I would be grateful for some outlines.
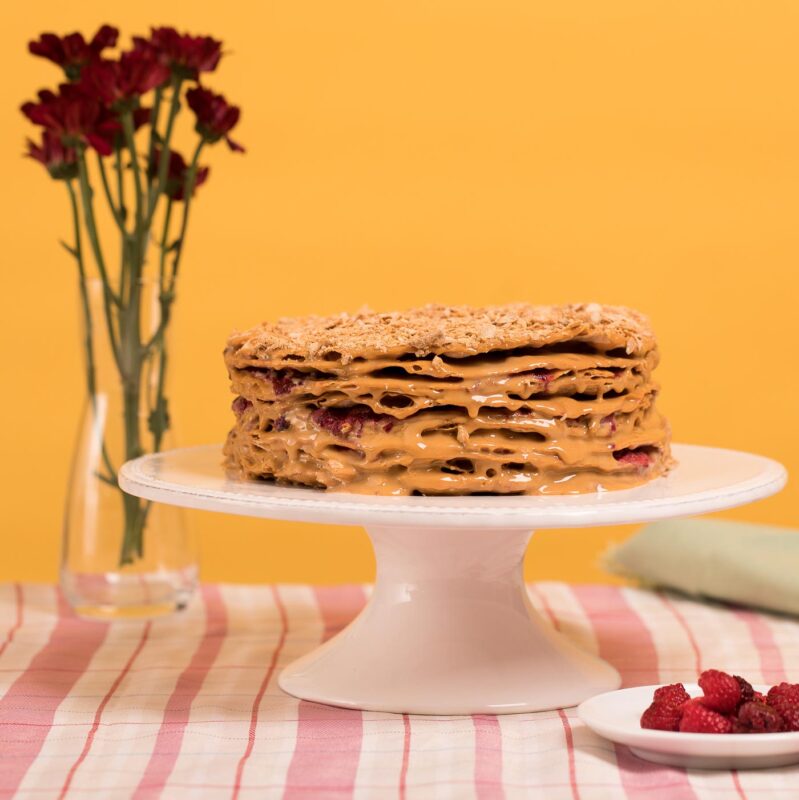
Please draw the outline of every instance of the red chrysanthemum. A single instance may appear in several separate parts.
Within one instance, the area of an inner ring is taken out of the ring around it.
[[[150,55],[142,52],[132,51],[121,54],[119,61],[99,60],[88,64],[83,71],[79,85],[86,94],[99,99],[106,105],[118,107],[128,105],[143,94],[164,83],[169,79],[169,69]]]
[[[42,127],[59,138],[66,147],[74,147],[80,144],[90,145],[102,155],[110,155],[113,150],[115,136],[120,132],[121,126],[116,116],[96,99],[88,96],[74,84],[64,84],[59,87],[59,94],[47,90],[39,91],[39,103],[29,102],[24,104],[21,109],[31,122]]]
[[[224,138],[231,150],[238,152],[244,152],[244,148],[230,138],[229,133],[238,123],[240,116],[240,109],[235,106],[229,105],[222,95],[218,95],[203,87],[198,86],[191,89],[185,94],[189,106],[196,115],[196,130],[208,143],[214,143]]]
[[[172,200],[181,201],[185,199],[185,190],[188,166],[181,154],[174,150],[170,150],[167,177],[165,192]],[[152,180],[157,176],[162,151],[156,147],[148,166],[148,174]],[[210,170],[208,166],[197,166],[192,191],[192,196],[195,190],[207,180]]]
[[[102,25],[91,40],[87,43],[81,33],[75,32],[62,37],[52,33],[43,33],[38,40],[29,42],[28,49],[33,54],[47,59],[62,67],[70,80],[78,80],[83,67],[99,58],[104,49],[115,46],[119,33],[117,29],[108,25]]]
[[[184,78],[196,79],[200,72],[210,72],[216,68],[222,56],[222,42],[207,36],[195,36],[180,33],[173,27],[159,27],[151,29],[150,38],[134,37],[134,50],[151,53],[163,64],[176,74]]]
[[[68,180],[74,178],[77,174],[77,155],[75,149],[64,145],[57,134],[46,129],[42,132],[41,145],[30,139],[27,140],[27,151],[26,155],[44,165],[53,179]]]

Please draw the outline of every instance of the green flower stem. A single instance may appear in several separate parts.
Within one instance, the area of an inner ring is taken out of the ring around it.
[[[123,392],[123,413],[125,437],[125,460],[136,457],[142,453],[139,435],[139,406],[141,371],[141,344],[139,336],[140,274],[140,243],[143,233],[138,225],[129,247],[132,257],[127,269],[128,283],[127,302],[123,305],[119,296],[113,291],[102,253],[94,215],[91,187],[89,183],[84,149],[79,154],[78,163],[81,194],[85,224],[103,284],[104,307],[110,344],[122,380]],[[135,562],[136,555],[142,556],[144,513],[140,500],[120,491],[124,515],[124,530],[119,562],[121,566]],[[119,338],[114,327],[114,306],[119,310]],[[132,138],[132,120],[129,127]]]
[[[174,200],[168,196],[161,239],[160,242],[159,268],[159,285],[161,292],[166,291],[165,276],[167,250],[168,252],[169,234],[173,206]]]
[[[131,160],[136,203],[134,228],[125,251],[123,292],[126,302],[120,310],[120,372],[123,394],[123,418],[125,438],[125,460],[131,460],[145,453],[141,443],[140,414],[144,352],[141,340],[142,275],[149,231],[149,226],[145,224],[145,195],[143,185],[142,170],[135,144],[133,114],[128,109],[121,116],[126,146]],[[143,533],[145,518],[144,506],[139,499],[123,493],[123,503],[125,514],[125,526],[120,555],[120,565],[132,563],[143,554]]]
[[[84,217],[84,221],[97,265],[103,284],[103,289],[106,323],[112,352],[119,365],[119,347],[114,326],[113,311],[113,306],[120,307],[120,300],[111,286],[101,249],[94,216],[92,196],[92,190],[89,184],[85,155],[85,151],[81,151],[78,158],[79,180]]]
[[[158,326],[144,347],[145,351],[150,351],[159,340],[163,338],[163,334],[168,322],[168,314],[164,314],[164,306],[168,301],[167,295],[168,291],[166,280],[166,270],[167,254],[169,250],[169,233],[174,202],[171,198],[167,198],[167,203],[159,246],[159,293],[160,315]]]
[[[173,245],[175,252],[171,272],[167,281],[166,270],[166,257],[171,248],[168,244],[168,237],[174,200],[167,198],[167,206],[160,244],[159,272],[161,315],[158,327],[151,338],[145,346],[145,350],[149,350],[163,339],[163,333],[169,322],[169,311],[171,304],[174,300],[174,292],[184,240],[187,231],[191,201],[195,183],[199,158],[205,143],[202,138],[198,143],[187,171],[184,184],[184,205],[179,237]]]
[[[158,452],[162,443],[163,436],[169,426],[168,407],[164,393],[167,358],[164,335],[170,319],[177,275],[189,218],[189,214],[199,159],[205,142],[201,139],[198,143],[186,174],[184,186],[184,205],[179,237],[176,242],[171,274],[166,277],[166,259],[169,248],[169,230],[174,200],[168,198],[160,245],[159,279],[160,285],[159,301],[160,315],[159,325],[144,349],[158,360],[158,374],[154,401],[150,405],[150,426],[153,437],[153,450]]]
[[[182,221],[172,268],[170,284],[170,293],[174,290],[185,241],[193,192],[196,178],[199,159],[205,143],[203,139],[199,140],[186,174],[184,188],[184,205]]]
[[[125,202],[125,193],[124,166],[122,158],[122,145],[115,147],[115,166],[117,190],[117,202],[120,216],[124,224],[126,224],[128,214]],[[126,284],[128,256],[129,237],[122,236],[120,241],[121,245],[120,250],[120,265],[119,286],[118,293],[124,305],[125,300],[123,288]]]
[[[111,287],[99,239],[93,208],[93,191],[89,183],[85,149],[80,152],[78,160],[79,182],[85,222],[96,263],[110,299],[118,306],[119,299]]]
[[[146,347],[149,354],[158,361],[158,373],[156,381],[155,397],[150,404],[150,427],[153,438],[153,451],[158,452],[161,447],[164,435],[169,426],[169,419],[166,398],[164,394],[167,359],[167,353],[165,345],[165,334],[170,318],[174,292],[166,286],[166,265],[170,227],[174,202],[172,198],[168,197],[160,242],[159,269],[159,308],[160,316],[158,325]]]
[[[122,160],[122,147],[115,147],[115,167],[117,183],[117,202],[120,214],[124,223],[127,219],[127,209],[125,203],[124,172],[124,166]]]
[[[127,110],[121,114],[121,118],[126,146],[129,153],[134,179],[136,205],[135,212],[135,230],[138,236],[143,229],[144,211],[144,194],[141,167],[135,145],[133,111]]]
[[[157,132],[164,90],[163,85],[155,88],[153,105],[151,110],[150,119],[150,133],[147,157],[147,163],[148,167],[152,160],[156,146]]]
[[[87,384],[91,399],[96,402],[96,355],[93,350],[91,309],[87,292],[84,256],[80,236],[80,211],[82,207],[83,222],[102,283],[104,316],[110,344],[122,389],[124,440],[124,459],[129,460],[143,455],[144,413],[148,411],[147,426],[152,436],[152,450],[160,450],[169,422],[165,383],[167,364],[166,333],[170,320],[177,275],[182,255],[191,204],[203,142],[199,142],[185,176],[183,209],[178,238],[170,242],[176,201],[167,197],[160,239],[158,279],[160,317],[152,335],[142,340],[143,291],[142,282],[146,255],[154,218],[161,195],[166,194],[170,149],[175,120],[180,108],[181,78],[174,75],[170,83],[171,92],[163,137],[159,137],[157,128],[166,100],[165,88],[157,89],[151,115],[151,131],[146,165],[136,151],[133,114],[130,109],[120,114],[125,144],[115,149],[116,186],[114,191],[105,162],[98,156],[98,168],[105,198],[121,236],[121,261],[118,286],[112,285],[100,243],[84,147],[79,150],[78,169],[79,198],[72,181],[68,184],[76,234],[74,248],[68,248],[79,262],[83,312],[86,320]],[[124,515],[124,527],[119,557],[120,566],[134,563],[144,555],[144,532],[150,505],[120,491]],[[116,474],[103,441],[103,470],[96,477],[110,484],[115,484]],[[125,172],[130,167],[136,212],[131,223],[125,196]],[[148,168],[157,147],[161,149],[155,177],[148,177]]]
[[[112,195],[103,159],[98,152],[97,157],[98,167],[104,191],[110,210],[123,238],[126,238],[128,234],[125,225],[124,221],[117,207]]]
[[[167,181],[171,141],[175,120],[180,108],[180,92],[183,80],[178,76],[173,75],[170,83],[171,95],[170,104],[164,136],[162,138],[161,151],[158,166],[157,179],[150,188],[147,218],[147,228],[151,225],[157,206],[160,195],[164,193]]]
[[[127,268],[128,284],[126,291],[127,301],[120,313],[121,343],[121,360],[120,375],[122,383],[125,460],[136,458],[144,453],[141,443],[140,414],[143,363],[143,354],[140,337],[141,295],[141,239],[145,234],[140,230],[131,249],[131,260]],[[123,504],[125,524],[120,555],[120,565],[130,564],[143,555],[144,512],[139,499],[123,493]]]
[[[160,449],[164,433],[168,430],[169,422],[167,401],[164,394],[167,355],[164,335],[170,319],[172,302],[174,302],[176,280],[187,229],[192,198],[200,155],[205,142],[200,138],[186,173],[183,195],[183,213],[171,273],[167,280],[166,271],[166,258],[168,250],[169,230],[174,200],[168,198],[160,245],[161,245],[159,272],[160,291],[159,296],[160,318],[158,327],[147,347],[148,351],[155,348],[159,366],[155,398],[151,405],[150,426],[153,436],[153,445],[156,452]]]
[[[146,509],[140,499],[120,491],[122,496],[124,515],[124,521],[123,539],[120,551],[119,564],[123,566],[135,563],[137,557],[142,558],[144,553],[143,538],[146,515]]]
[[[86,363],[87,392],[95,414],[97,413],[96,380],[96,368],[93,341],[93,323],[87,287],[87,278],[83,258],[82,239],[80,225],[80,217],[78,201],[72,181],[65,181],[68,191],[72,214],[74,234],[74,247],[73,252],[79,269],[79,284],[81,303],[84,319]],[[107,474],[97,474],[99,478],[115,486],[117,485],[117,475],[110,458],[104,436],[100,447]]]

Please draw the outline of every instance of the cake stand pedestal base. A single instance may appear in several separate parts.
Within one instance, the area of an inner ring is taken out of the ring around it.
[[[588,697],[620,687],[620,676],[611,666],[581,650],[551,628],[531,606],[523,580],[522,563],[530,534],[529,530],[368,526],[377,561],[377,583],[367,607],[348,627],[326,643],[285,668],[278,679],[281,689],[299,698],[337,706],[387,712],[448,715],[479,713],[503,714],[539,711],[575,705]]]

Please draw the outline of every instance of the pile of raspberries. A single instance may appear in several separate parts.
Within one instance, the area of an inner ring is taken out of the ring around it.
[[[799,730],[799,684],[781,683],[770,688],[766,695],[756,691],[744,678],[713,669],[701,673],[698,682],[704,696],[691,698],[681,682],[661,687],[655,691],[652,704],[643,712],[640,722],[642,728],[666,731],[721,734],[740,733],[773,733]]]

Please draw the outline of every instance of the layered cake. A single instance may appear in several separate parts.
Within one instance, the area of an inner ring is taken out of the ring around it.
[[[324,489],[384,495],[559,494],[631,488],[666,473],[671,463],[668,424],[655,406],[657,387],[651,376],[658,362],[657,343],[644,316],[627,308],[585,304],[549,307],[516,304],[483,308],[429,306],[408,311],[284,319],[232,335],[224,352],[234,394],[233,409],[236,419],[225,446],[226,466],[234,476]]]

